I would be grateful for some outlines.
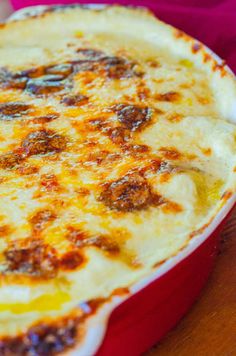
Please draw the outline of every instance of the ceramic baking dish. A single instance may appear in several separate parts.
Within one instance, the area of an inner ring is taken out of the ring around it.
[[[131,287],[128,294],[122,294],[111,299],[99,309],[96,320],[92,318],[88,320],[88,334],[78,349],[68,352],[67,355],[80,356],[88,356],[96,354],[98,356],[138,356],[157,342],[179,321],[195,301],[204,285],[212,269],[217,251],[219,234],[236,201],[236,193],[229,197],[222,208],[203,232],[189,242],[190,243],[176,255],[156,267],[150,275]],[[20,1],[14,0],[13,3],[16,8],[22,7],[25,3],[29,4],[33,1]],[[208,50],[218,63],[223,63],[220,58]],[[21,16],[23,12],[12,16]]]

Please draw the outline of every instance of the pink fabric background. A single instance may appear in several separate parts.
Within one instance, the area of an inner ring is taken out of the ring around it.
[[[128,1],[124,0],[112,1],[101,0],[99,1],[93,0],[89,1],[69,0],[12,0],[12,4],[16,10],[22,7],[43,4],[67,4],[79,2],[83,4],[90,3],[114,3],[144,6],[149,7],[160,19],[165,21],[184,31],[203,42],[208,46],[222,58],[226,60],[231,69],[236,73],[236,0],[157,0],[159,1],[151,0],[146,1],[138,0],[132,0]]]

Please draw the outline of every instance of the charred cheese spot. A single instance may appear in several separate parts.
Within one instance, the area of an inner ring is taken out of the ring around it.
[[[0,168],[5,169],[10,169],[14,168],[23,162],[24,158],[23,156],[17,153],[11,152],[8,153],[0,155]]]
[[[43,79],[32,80],[28,81],[26,88],[27,91],[34,95],[39,96],[50,95],[55,93],[60,92],[65,89],[65,87],[64,83],[60,81],[60,78],[54,79],[56,80],[41,80]]]
[[[201,150],[204,155],[209,156],[212,154],[212,149],[210,148],[202,148]]]
[[[88,124],[89,130],[98,130],[107,136],[114,144],[121,145],[125,144],[130,140],[131,136],[130,130],[124,127],[120,126],[113,126],[116,124],[112,122],[110,122],[104,118],[97,118],[95,119],[90,119],[87,124]]]
[[[4,254],[6,261],[6,273],[13,273],[27,275],[35,277],[49,278],[53,278],[56,276],[58,269],[58,260],[56,254],[56,250],[52,247],[48,245],[43,243],[43,241],[37,239],[29,238],[28,239],[18,240],[11,242],[8,247]]]
[[[146,179],[140,175],[133,173],[125,176],[115,181],[108,183],[104,184],[103,191],[99,197],[99,201],[103,202],[109,208],[124,212],[129,212],[148,208],[149,206],[162,204],[162,198],[158,195],[152,192],[151,188]]]
[[[29,175],[33,174],[38,173],[39,169],[38,167],[30,165],[26,164],[28,165],[23,165],[18,167],[17,170],[18,174],[23,176],[25,175]]]
[[[45,212],[43,217],[38,216],[36,222],[36,217],[33,218],[34,222],[33,230],[34,236],[20,240],[10,242],[3,254],[5,261],[1,267],[3,271],[3,274],[9,275],[16,275],[27,276],[34,279],[39,280],[45,279],[46,280],[55,278],[60,270],[64,270],[71,271],[76,269],[82,265],[85,261],[85,259],[81,253],[77,250],[69,251],[59,256],[56,249],[39,238],[36,233],[42,230],[50,220],[52,217],[46,216]]]
[[[144,101],[148,99],[150,95],[150,89],[145,85],[146,84],[141,82],[140,85],[137,86],[137,94],[138,98],[142,101]]]
[[[31,106],[27,104],[18,102],[14,102],[16,103],[8,103],[0,104],[0,120],[4,120],[9,121],[15,118],[19,117],[28,113],[31,108]]]
[[[18,78],[14,78],[10,77],[2,83],[2,86],[7,89],[9,89],[24,90],[26,87],[28,79],[26,77]]]
[[[83,60],[75,60],[71,63],[73,64],[74,73],[86,72],[90,72],[97,71],[99,69],[98,64],[94,61],[87,59]]]
[[[160,158],[155,158],[151,157],[150,160],[148,160],[147,164],[144,165],[140,167],[135,169],[135,171],[142,175],[143,175],[148,172],[155,173],[159,172],[159,171],[161,168],[162,162]],[[147,147],[147,150],[149,150],[149,147]],[[140,151],[140,153],[142,157],[142,153]]]
[[[104,52],[103,51],[89,48],[79,48],[78,50],[77,48],[77,53],[83,57],[88,58],[92,60],[95,60],[100,59],[106,56]]]
[[[84,197],[88,196],[90,193],[90,192],[87,188],[81,187],[80,187],[76,189],[76,193],[77,192],[79,196]]]
[[[174,34],[176,38],[180,38],[186,36],[186,35],[183,31],[176,29],[174,29]]]
[[[168,201],[164,203],[162,208],[163,212],[167,214],[172,214],[170,213],[174,214],[179,213],[183,211],[183,209],[181,205],[175,202]]]
[[[9,89],[19,89],[23,90],[26,89],[30,92],[35,95],[46,95],[54,93],[60,91],[64,89],[64,85],[61,81],[65,79],[72,74],[73,70],[72,64],[67,63],[63,64],[48,66],[41,66],[33,68],[28,69],[20,72],[13,73],[3,69],[0,73],[0,85]]]
[[[51,191],[58,191],[60,187],[58,180],[56,176],[57,175],[51,174],[45,174],[40,177],[40,184],[45,190],[50,192]]]
[[[53,75],[62,78],[66,78],[73,72],[73,68],[71,64],[67,63],[63,63],[61,64],[54,65],[48,66],[41,66],[22,71],[11,75],[14,79],[21,78],[33,79],[42,77],[46,75]]]
[[[199,51],[202,47],[202,45],[200,43],[197,42],[193,43],[193,44],[191,48],[193,53],[195,53],[199,52]]]
[[[203,62],[205,63],[211,60],[212,60],[212,58],[209,53],[204,53],[203,58]]]
[[[6,69],[4,68],[0,68],[0,85],[2,88],[11,89],[21,89],[21,90],[25,89],[27,81],[27,78],[25,77],[16,77],[10,72]]]
[[[41,210],[39,211],[30,218],[30,222],[32,225],[34,233],[35,232],[39,232],[46,228],[48,224],[56,219],[56,215],[53,211],[45,209],[46,210]]]
[[[117,153],[112,153],[106,150],[100,150],[100,151],[89,153],[86,159],[83,163],[85,165],[89,165],[92,163],[96,164],[97,165],[105,165],[106,163],[110,163],[115,161],[119,159],[120,157],[121,156]]]
[[[45,124],[55,120],[59,117],[59,114],[55,113],[51,114],[50,114],[43,116],[36,117],[29,120],[31,122],[35,124]]]
[[[173,123],[178,122],[179,122],[183,119],[183,115],[176,113],[172,113],[168,115],[167,116],[167,120],[171,121],[169,122],[175,122]]]
[[[2,86],[6,87],[8,89],[19,89],[23,90],[26,88],[28,81],[32,78],[36,78],[40,76],[44,73],[43,67],[38,67],[34,68],[30,68],[30,69],[19,72],[11,73],[13,72],[5,71],[4,77],[3,75],[2,80]]]
[[[37,355],[50,356],[61,352],[73,346],[77,340],[79,335],[78,334],[80,318],[77,316],[72,315],[63,318],[59,318],[53,322],[42,322],[29,328],[28,333],[13,337],[4,337],[0,342],[0,354],[4,356],[22,355],[20,356]]]
[[[183,31],[174,29],[174,34],[176,38],[180,38],[184,41],[188,42],[192,41],[192,38],[184,32]]]
[[[67,271],[74,270],[79,266],[83,264],[84,260],[85,260],[83,255],[78,251],[77,250],[73,250],[66,253],[61,257],[60,262],[60,268]]]
[[[172,147],[161,147],[159,150],[159,151],[162,155],[164,158],[172,160],[177,160],[181,159],[182,155],[181,154],[176,148]]]
[[[81,106],[87,103],[89,99],[87,96],[80,94],[76,94],[78,95],[72,95],[64,97],[61,101],[61,103],[67,106]]]
[[[169,181],[171,177],[171,173],[169,172],[163,172],[162,174],[161,172],[159,179],[160,183],[165,183]]]
[[[138,74],[134,70],[134,63],[124,58],[115,56],[108,56],[102,52],[90,49],[81,49],[76,52],[83,55],[84,58],[73,61],[73,65],[75,72],[90,71],[97,71],[99,70],[104,72],[106,76],[110,79],[121,79],[130,78],[135,76]]]
[[[199,102],[200,103],[203,105],[206,105],[210,103],[210,98],[207,98],[199,96],[198,95],[197,99]]]
[[[83,231],[77,229],[73,227],[68,227],[68,230],[67,239],[73,243],[76,247],[81,248],[91,246],[96,247],[110,254],[117,254],[120,252],[120,248],[117,242],[108,237],[103,235],[89,236],[89,234]]]
[[[124,145],[122,148],[122,150],[130,155],[136,156],[141,155],[150,151],[149,147],[146,145],[135,145],[129,144],[131,145]]]
[[[25,139],[23,140],[22,145],[27,155],[33,155],[44,154],[52,152],[60,152],[64,150],[66,148],[67,142],[65,137],[61,135],[55,133],[51,131],[41,130],[37,131],[34,131],[27,135]]]
[[[130,132],[126,128],[120,127],[114,127],[116,128],[112,128],[108,130],[107,131],[108,137],[110,138],[113,143],[118,144],[118,145],[123,144],[129,140],[130,138]]]
[[[168,161],[161,161],[158,167],[158,172],[161,173],[170,173],[178,171],[181,171],[181,168],[177,166],[174,165]]]
[[[160,63],[155,59],[151,58],[149,58],[146,63],[152,68],[159,68],[160,67]]]
[[[106,129],[109,124],[108,123],[106,119],[106,118],[101,117],[101,118],[100,117],[93,119],[89,119],[88,122],[89,127],[93,129],[93,128],[101,130],[104,132],[106,132]]]
[[[52,66],[46,67],[45,69],[45,73],[48,74],[59,75],[64,78],[66,78],[73,73],[73,67],[70,63],[66,63],[64,64],[60,64]]]
[[[134,63],[132,63],[125,59],[120,57],[107,57],[104,59],[102,59],[102,63],[104,67],[104,69],[109,79],[120,79],[129,78],[135,76],[136,74],[133,68],[134,68]]]
[[[11,231],[11,227],[8,225],[0,225],[0,237],[5,237],[9,235]]]
[[[118,121],[128,129],[132,131],[136,131],[146,125],[151,119],[151,111],[149,108],[145,107],[141,107],[133,105],[129,105],[119,104],[115,106],[114,105],[113,109],[117,114]]]
[[[12,78],[17,79],[22,78],[26,78],[28,79],[33,78],[37,78],[43,75],[44,75],[45,71],[43,66],[39,66],[39,67],[32,68],[24,70],[20,72],[14,73],[11,74]]]
[[[167,92],[162,94],[156,94],[154,97],[155,99],[159,101],[170,102],[175,102],[179,101],[181,97],[180,93],[172,91],[169,91],[171,92]]]

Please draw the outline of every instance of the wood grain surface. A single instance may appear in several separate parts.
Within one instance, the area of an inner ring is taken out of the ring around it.
[[[236,356],[236,208],[230,218],[221,236],[221,243],[219,256],[217,258],[215,267],[206,286],[202,292],[198,300],[189,312],[180,322],[158,345],[148,352],[145,356]],[[0,0],[0,21],[10,14],[11,10],[7,0]]]

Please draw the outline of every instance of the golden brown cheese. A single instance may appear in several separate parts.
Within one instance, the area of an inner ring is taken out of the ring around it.
[[[234,78],[226,72],[218,77],[219,67],[202,46],[183,34],[159,22],[144,10],[109,7],[96,10],[74,7],[50,7],[25,18],[10,21],[0,28],[0,278],[0,355],[53,355],[73,347],[86,337],[85,322],[89,316],[96,318],[96,312],[111,296],[129,292],[129,288],[150,273],[152,269],[182,250],[194,236],[200,233],[235,190],[236,126],[229,122],[233,117],[232,109],[236,94]],[[176,35],[180,43],[176,47]]]

